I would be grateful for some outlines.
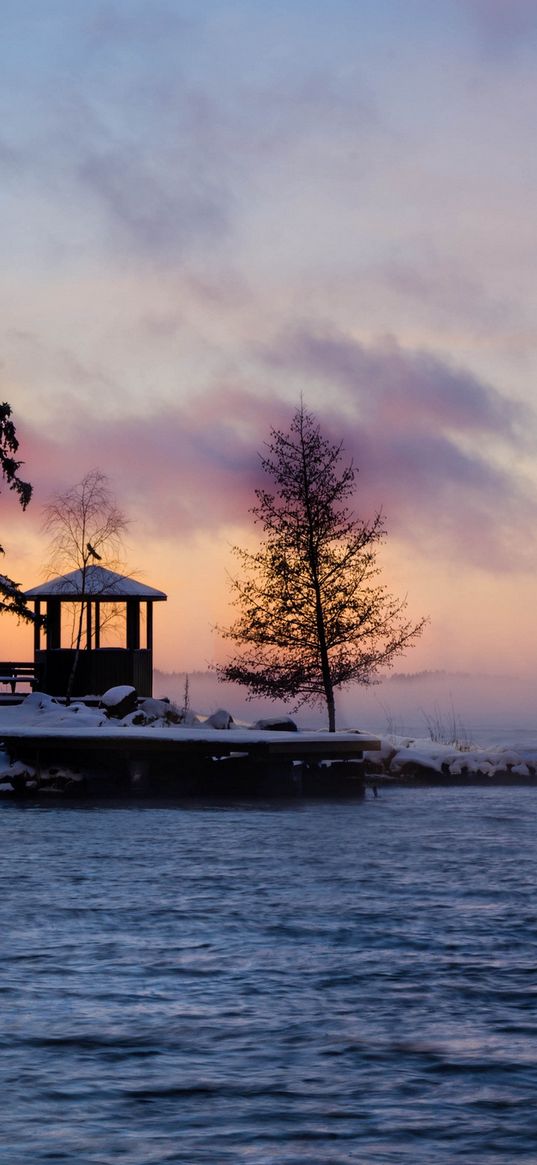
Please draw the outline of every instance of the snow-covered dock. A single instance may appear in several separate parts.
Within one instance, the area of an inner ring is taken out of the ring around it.
[[[283,731],[244,727],[217,728],[200,722],[190,725],[165,722],[158,716],[150,723],[136,723],[133,714],[116,721],[109,719],[102,710],[77,703],[65,708],[36,693],[18,707],[0,708],[0,739],[9,759],[4,784],[14,775],[13,787],[23,792],[39,787],[59,792],[67,786],[72,793],[79,786],[115,791],[144,788],[169,793],[216,791],[239,788],[244,792],[361,792],[363,788],[362,753],[379,748],[379,741],[367,734]]]

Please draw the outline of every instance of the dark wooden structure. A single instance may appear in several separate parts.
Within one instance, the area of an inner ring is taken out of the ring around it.
[[[75,647],[62,647],[62,605],[83,604],[85,619],[85,645],[79,653],[71,695],[99,695],[115,685],[133,685],[140,695],[152,696],[153,650],[153,602],[167,600],[166,594],[134,579],[96,565],[89,565],[84,572],[77,570],[25,591],[26,598],[33,603],[36,617],[34,627],[34,672],[40,690],[55,696],[65,695],[75,655]],[[126,643],[124,647],[101,647],[101,608],[104,603],[125,606]],[[145,640],[142,644],[142,603],[146,609]],[[44,613],[46,617],[45,646],[42,645],[41,617]]]
[[[25,728],[2,728],[2,741],[11,759],[30,765],[35,772],[32,787],[26,790],[23,778],[14,777],[19,794],[37,795],[46,786],[48,791],[110,795],[149,793],[183,796],[214,794],[253,796],[321,795],[354,797],[365,795],[363,752],[381,748],[379,739],[359,733],[307,733],[243,729],[215,730],[126,726],[122,727],[106,726],[78,729],[73,721],[73,727]],[[66,790],[57,769],[64,766],[78,771],[77,782]],[[49,779],[49,770],[56,775]]]
[[[17,686],[21,684],[26,687],[34,688],[37,683],[37,679],[35,675],[34,663],[11,661],[6,662],[2,661],[0,664],[0,685],[9,684],[11,691],[11,695],[15,694]]]

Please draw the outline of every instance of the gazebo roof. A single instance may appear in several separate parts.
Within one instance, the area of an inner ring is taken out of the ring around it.
[[[66,601],[89,599],[107,601],[134,599],[153,601],[167,600],[167,594],[129,577],[97,565],[89,565],[86,569],[84,587],[82,591],[83,573],[80,569],[50,580],[38,586],[29,589],[24,592],[26,599],[50,599],[55,598]]]

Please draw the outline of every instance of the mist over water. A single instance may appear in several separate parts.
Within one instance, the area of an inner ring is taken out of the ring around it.
[[[0,1038],[1,1156],[10,1165],[171,1165],[432,1165],[508,1165],[535,1162],[537,1065],[536,957],[537,805],[532,789],[390,789],[359,803],[193,804],[182,806],[1,806],[0,989],[3,1006]]]
[[[438,672],[422,672],[405,676],[396,674],[368,687],[355,685],[337,694],[337,724],[339,729],[356,728],[382,735],[426,737],[435,730],[450,743],[454,735],[461,743],[490,744],[523,741],[526,735],[537,735],[537,680],[530,678],[457,674]],[[326,728],[326,716],[321,709],[302,708],[294,714],[291,706],[257,699],[248,702],[244,689],[237,685],[219,683],[213,672],[194,672],[189,677],[189,699],[194,711],[209,713],[220,707],[226,707],[237,720],[254,721],[259,718],[282,713],[294,715],[300,728]],[[185,682],[184,674],[166,675],[157,671],[155,681],[157,694],[166,695],[182,704]]]

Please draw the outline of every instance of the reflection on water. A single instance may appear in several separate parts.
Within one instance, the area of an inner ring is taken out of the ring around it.
[[[0,985],[2,1001],[0,1159],[15,1165],[38,1162],[247,1165],[429,1165],[433,1162],[503,1165],[536,1161],[537,1007],[536,799],[532,789],[389,790],[360,804],[291,802],[284,805],[37,807],[1,805]]]

